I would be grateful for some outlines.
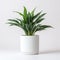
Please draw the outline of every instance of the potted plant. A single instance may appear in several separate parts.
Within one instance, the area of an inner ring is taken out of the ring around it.
[[[8,24],[10,24],[10,26],[16,26],[20,28],[22,28],[25,33],[25,35],[20,36],[20,44],[21,52],[28,54],[38,54],[39,52],[39,36],[34,34],[36,33],[34,32],[45,30],[47,28],[51,28],[51,26],[49,25],[43,25],[40,23],[44,20],[43,16],[47,13],[42,13],[42,11],[41,11],[36,14],[34,14],[35,10],[34,8],[33,11],[29,12],[27,10],[25,6],[24,9],[23,13],[16,11],[15,12],[19,14],[21,17],[22,15],[22,19],[17,18],[15,19],[8,19]]]

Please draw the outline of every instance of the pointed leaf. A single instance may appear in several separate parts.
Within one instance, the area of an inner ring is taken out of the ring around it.
[[[21,13],[17,11],[13,11],[17,13],[23,17],[24,15]]]
[[[42,18],[38,20],[35,20],[34,23],[35,24],[42,22],[45,18]]]
[[[15,23],[19,23],[20,22],[14,19],[8,19],[8,21],[15,22]]]
[[[26,21],[27,17],[27,10],[25,6],[24,8],[24,18]]]
[[[10,24],[10,26],[14,26],[12,25],[17,26],[19,27],[20,26],[16,23],[9,22],[6,24]]]
[[[42,26],[37,26],[39,27],[35,30],[38,31],[45,30],[47,28],[52,28],[52,26],[46,25],[40,25]]]
[[[37,19],[38,20],[44,16],[45,15],[47,14],[45,13],[41,14]]]
[[[32,17],[32,20],[36,19],[42,12],[42,11],[36,14],[36,15]]]
[[[17,22],[18,20],[20,24],[22,21],[21,19],[17,18],[16,17]]]
[[[34,13],[36,8],[35,7],[31,13],[31,16],[34,16]]]

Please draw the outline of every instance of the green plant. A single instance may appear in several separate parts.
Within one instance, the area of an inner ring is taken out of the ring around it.
[[[30,35],[34,35],[36,33],[34,32],[45,30],[46,28],[50,28],[52,27],[48,25],[44,25],[40,24],[44,19],[43,16],[47,13],[42,13],[42,11],[41,11],[36,14],[34,14],[35,10],[34,8],[32,12],[27,12],[27,10],[25,6],[24,9],[23,13],[22,13],[15,11],[17,13],[21,16],[22,16],[22,19],[17,18],[15,19],[8,19],[8,24],[10,24],[10,26],[17,26],[23,29],[25,33],[25,34],[29,36]]]

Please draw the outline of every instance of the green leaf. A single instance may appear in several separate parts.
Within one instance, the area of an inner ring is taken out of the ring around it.
[[[33,34],[38,31],[41,31],[46,29],[47,28],[52,28],[52,27],[48,25],[43,25],[39,24],[34,26],[32,32],[33,30]]]
[[[18,21],[14,19],[8,19],[8,21],[14,22],[19,24],[19,21]]]
[[[20,24],[22,21],[21,19],[17,18],[16,17],[17,22],[18,20]]]
[[[25,22],[27,18],[27,10],[25,6],[24,8],[24,18]]]
[[[27,23],[30,24],[31,22],[31,16],[30,12],[28,12],[27,19]]]
[[[51,26],[47,25],[42,25],[38,26],[38,27],[35,32],[38,31],[45,30],[47,28],[53,28]]]
[[[12,25],[17,26],[19,27],[19,24],[10,22],[6,23],[11,25],[9,26],[14,26]]]
[[[52,26],[46,25],[41,25],[41,27],[46,28],[52,28]]]
[[[32,19],[33,20],[37,18],[42,12],[41,10],[40,12],[33,16]]]
[[[25,16],[27,14],[27,10],[25,6],[24,8],[24,12]]]
[[[41,14],[37,19],[38,20],[47,14],[45,13]]]
[[[23,29],[26,35],[34,35],[36,33],[34,32],[45,30],[47,28],[52,28],[52,27],[48,25],[44,25],[38,24],[44,20],[44,15],[47,13],[42,13],[42,11],[41,11],[36,14],[34,14],[35,10],[35,8],[30,12],[27,11],[26,7],[24,7],[24,9],[23,13],[17,11],[13,11],[19,14],[21,17],[22,15],[22,19],[17,18],[15,19],[8,19],[7,25],[8,24],[11,26],[17,26]]]
[[[39,23],[38,25],[34,25],[32,29],[33,33],[34,34],[40,25]]]
[[[13,11],[15,12],[22,16],[23,17],[25,16],[21,13],[17,11]]]
[[[33,24],[36,24],[41,22],[46,18],[42,18],[38,20],[35,20]]]
[[[35,7],[31,13],[32,18],[34,15],[35,9],[36,9]]]

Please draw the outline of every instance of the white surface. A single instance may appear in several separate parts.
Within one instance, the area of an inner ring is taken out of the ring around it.
[[[18,51],[19,49],[19,43],[20,35],[24,34],[22,33],[24,32],[20,29],[16,27],[10,27],[6,24],[5,24],[7,21],[7,19],[12,18],[19,17],[19,15],[15,13],[11,12],[14,11],[22,11],[23,10],[23,6],[26,6],[29,11],[30,11],[34,8],[36,7],[37,8],[36,11],[40,11],[43,10],[43,12],[47,12],[47,15],[45,16],[46,18],[44,22],[41,22],[45,24],[45,23],[53,26],[55,28],[53,29],[49,29],[45,31],[40,32],[36,33],[40,35],[40,51],[44,51],[42,52],[47,51],[56,51],[60,50],[60,7],[59,9],[60,5],[60,0],[45,0],[47,1],[43,0],[0,0],[0,50],[13,50]]]
[[[47,53],[43,54],[45,53],[41,53],[38,55],[24,55],[18,52],[0,52],[0,60],[60,60],[60,52],[51,53]]]

